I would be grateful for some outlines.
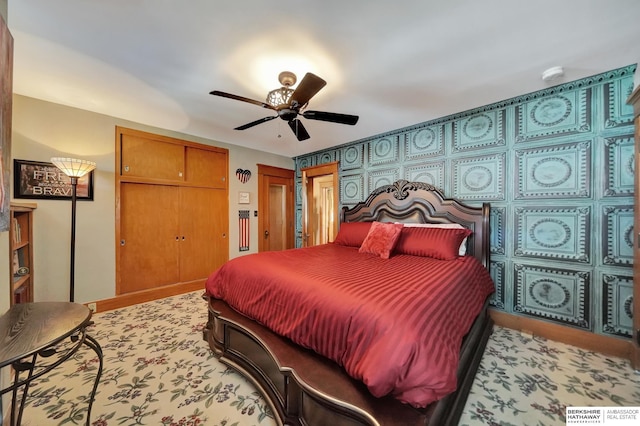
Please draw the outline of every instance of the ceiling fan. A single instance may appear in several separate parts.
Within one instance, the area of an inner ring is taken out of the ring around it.
[[[210,92],[210,94],[250,103],[276,112],[275,116],[268,116],[235,128],[235,130],[244,130],[259,124],[270,121],[278,117],[287,122],[299,141],[308,140],[310,136],[302,123],[298,118],[298,114],[307,119],[318,120],[351,125],[355,125],[360,117],[354,115],[308,110],[301,111],[308,105],[309,100],[326,85],[326,81],[311,73],[307,72],[295,90],[290,87],[296,83],[296,76],[291,72],[285,71],[279,74],[279,80],[283,87],[269,92],[265,102],[263,102],[216,90]]]

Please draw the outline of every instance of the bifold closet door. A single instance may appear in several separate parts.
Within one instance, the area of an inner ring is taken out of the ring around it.
[[[129,183],[122,183],[120,194],[120,223],[119,259],[119,295],[179,282],[179,253],[181,242],[179,222],[179,188],[175,186]]]
[[[225,190],[193,187],[180,187],[180,282],[188,282],[205,279],[228,259],[229,244],[226,233],[228,228],[228,219],[227,194]]]

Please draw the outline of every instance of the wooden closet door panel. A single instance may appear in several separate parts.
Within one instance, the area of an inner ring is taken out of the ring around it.
[[[183,181],[185,159],[184,146],[177,144],[163,142],[138,135],[122,134],[121,139],[121,176],[132,177],[148,178],[179,181]]]
[[[190,147],[186,147],[186,182],[197,185],[223,189],[227,187],[227,171],[228,165],[227,156],[227,152],[223,152],[213,151]]]
[[[119,248],[119,276],[120,280],[119,295],[175,283],[179,281],[179,226],[179,198],[178,187],[158,185],[123,183],[121,187],[121,240]]]
[[[216,237],[214,245],[214,250],[212,260],[212,271],[218,268],[229,260],[229,240],[228,236],[229,228],[229,210],[228,191],[225,189],[217,189],[211,191],[210,198],[210,216],[214,221],[214,225],[215,229],[212,231]]]
[[[185,282],[205,279],[228,259],[228,240],[227,236],[228,222],[228,204],[226,190],[202,188],[182,187],[180,191],[181,207],[181,231],[180,282]]]

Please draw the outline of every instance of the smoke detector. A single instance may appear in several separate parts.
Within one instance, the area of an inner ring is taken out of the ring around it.
[[[544,71],[543,72],[541,76],[543,81],[547,82],[551,82],[557,80],[563,76],[564,76],[564,72],[563,67],[559,66],[555,66],[557,67],[552,67]]]

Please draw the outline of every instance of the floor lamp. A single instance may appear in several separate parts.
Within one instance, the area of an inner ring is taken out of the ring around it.
[[[79,159],[55,157],[50,161],[71,179],[72,192],[71,235],[70,270],[70,292],[69,301],[74,303],[74,291],[75,253],[75,235],[76,213],[76,207],[77,187],[78,179],[95,169],[97,163]]]

